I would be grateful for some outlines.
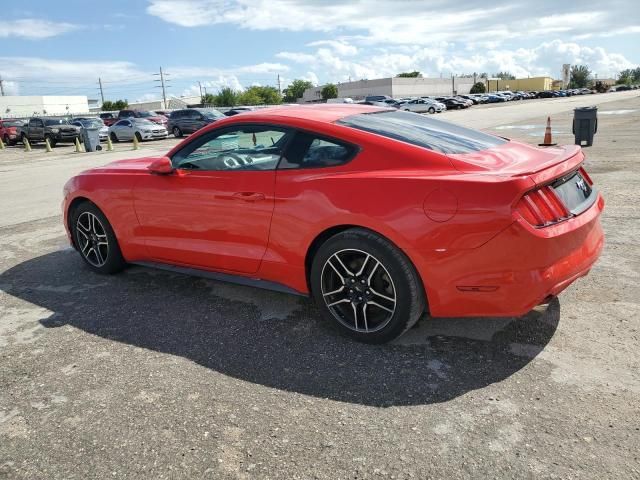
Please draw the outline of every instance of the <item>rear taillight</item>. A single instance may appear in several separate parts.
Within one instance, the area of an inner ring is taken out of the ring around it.
[[[527,222],[536,227],[545,227],[559,222],[569,218],[571,214],[564,205],[551,186],[545,186],[527,193],[520,200],[516,206],[516,210]]]

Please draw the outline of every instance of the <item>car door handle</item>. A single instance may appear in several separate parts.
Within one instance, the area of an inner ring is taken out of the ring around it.
[[[253,202],[263,200],[265,199],[265,195],[263,193],[255,192],[238,192],[233,194],[233,198],[241,200],[248,202]]]

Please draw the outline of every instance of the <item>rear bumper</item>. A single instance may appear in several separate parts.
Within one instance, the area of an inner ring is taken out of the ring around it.
[[[412,252],[426,288],[431,314],[442,317],[475,316],[522,316],[551,296],[557,295],[577,279],[587,274],[600,255],[604,245],[604,235],[599,218],[605,203],[599,194],[597,201],[586,211],[579,216],[551,227],[536,230],[521,218],[482,246],[474,249],[442,252],[436,257],[430,252],[428,261],[424,252]]]

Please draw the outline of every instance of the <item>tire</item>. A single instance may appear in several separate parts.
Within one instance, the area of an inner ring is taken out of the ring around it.
[[[359,341],[374,344],[386,343],[400,336],[416,323],[426,308],[426,300],[422,283],[414,267],[404,253],[383,237],[365,229],[353,228],[335,235],[322,244],[313,258],[310,275],[312,295],[324,318],[334,324],[343,333]]]
[[[119,140],[116,135],[115,132],[111,132],[110,134],[110,138],[112,142],[117,143],[119,142]]]
[[[428,113],[433,114],[435,113],[435,109],[434,107],[430,107],[428,111]]]
[[[71,228],[75,246],[83,260],[92,271],[101,274],[111,274],[116,273],[124,269],[126,263],[123,257],[116,237],[110,224],[104,214],[93,204],[89,202],[83,202],[75,208],[71,214]]]
[[[135,136],[138,142],[142,142],[143,140],[141,134],[139,132],[135,132]]]
[[[175,126],[172,131],[174,137],[179,138],[183,137],[183,133],[181,129],[179,127]]]
[[[51,148],[55,148],[55,147],[57,143],[55,139],[50,135],[46,135],[45,138],[45,140],[48,140]]]

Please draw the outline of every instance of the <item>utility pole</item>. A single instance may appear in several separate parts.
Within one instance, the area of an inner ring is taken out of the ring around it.
[[[153,74],[155,75],[159,75],[160,79],[159,80],[155,80],[156,82],[160,81],[160,85],[155,86],[161,88],[162,88],[163,104],[163,109],[167,109],[166,92],[166,88],[165,83],[169,82],[169,80],[165,81],[165,76],[169,76],[169,74],[164,72],[163,73],[162,67],[160,67],[159,72],[159,74]]]
[[[102,104],[104,104],[104,97],[103,88],[101,80],[100,76],[98,80],[101,97]]]
[[[278,86],[278,90],[280,95],[282,94],[281,85],[280,76],[278,73],[277,78]]]
[[[0,75],[0,92],[1,96],[5,96],[4,87],[4,81]]]
[[[199,88],[200,92],[201,100],[203,96],[203,93],[202,86],[200,81],[198,81]]]

